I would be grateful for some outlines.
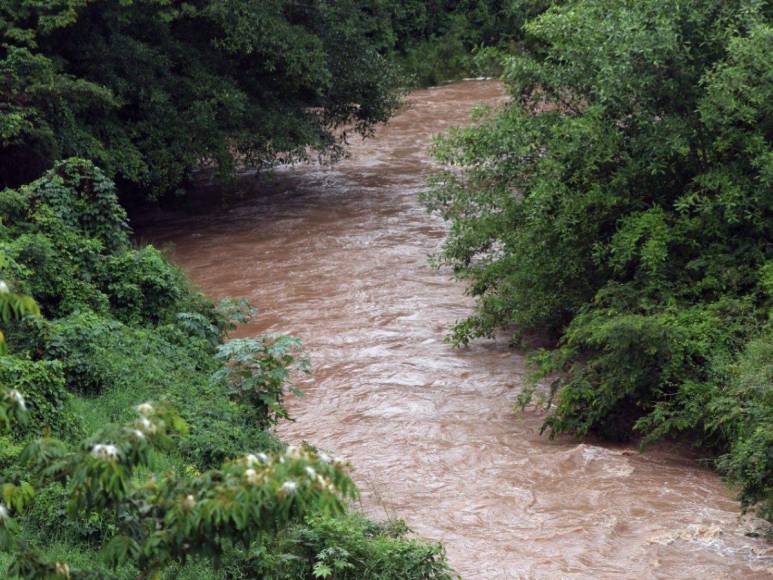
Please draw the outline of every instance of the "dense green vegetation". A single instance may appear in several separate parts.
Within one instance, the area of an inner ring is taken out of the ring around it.
[[[664,437],[682,437],[717,453],[716,465],[735,486],[744,506],[760,505],[767,516],[773,515],[773,202],[773,11],[766,1],[575,0],[561,3],[526,25],[528,52],[506,58],[504,79],[513,99],[499,111],[480,111],[476,128],[453,131],[435,144],[437,159],[464,169],[437,174],[426,202],[452,223],[440,260],[452,266],[478,300],[475,312],[455,328],[451,339],[462,344],[501,328],[516,329],[518,334],[539,332],[556,339],[556,346],[536,357],[542,376],[554,377],[552,411],[545,425],[551,432],[596,433],[615,438],[641,437],[644,443]]]
[[[442,548],[416,540],[400,522],[374,523],[349,510],[357,492],[342,461],[310,448],[288,448],[272,434],[295,374],[309,370],[298,339],[280,335],[225,341],[227,334],[254,312],[242,301],[210,302],[153,246],[134,246],[123,202],[143,204],[181,196],[199,170],[227,180],[241,169],[344,153],[348,133],[366,135],[398,109],[401,88],[476,74],[480,66],[498,66],[513,99],[501,110],[480,110],[475,128],[451,131],[434,146],[438,160],[457,167],[435,175],[425,202],[452,223],[440,261],[451,265],[478,299],[477,308],[451,335],[458,345],[506,327],[517,337],[537,332],[554,343],[535,357],[539,378],[553,378],[546,430],[623,439],[683,438],[705,448],[747,506],[773,518],[773,319],[773,10],[766,0],[433,0],[343,0],[5,0],[0,9],[0,576],[89,577],[450,578]]]
[[[0,5],[0,175],[0,186],[17,186],[39,176],[54,160],[75,156],[93,160],[128,193],[155,196],[177,191],[202,164],[213,168],[221,178],[232,174],[237,165],[256,166],[306,157],[310,149],[333,155],[340,153],[343,125],[364,134],[376,123],[386,120],[397,105],[395,70],[384,57],[391,37],[383,18],[373,14],[369,2],[294,2],[287,0],[192,0],[171,3],[166,0],[7,0]]]
[[[526,21],[547,9],[556,0],[435,0],[429,1],[409,0],[391,3],[391,27],[394,32],[394,53],[397,62],[410,83],[425,86],[469,76],[496,74],[500,69],[497,55],[502,52],[512,52],[522,48],[524,40],[522,26]]]
[[[32,578],[98,573],[126,577],[238,577],[441,578],[449,576],[441,548],[411,539],[399,524],[377,525],[345,512],[356,491],[341,461],[310,449],[286,448],[266,429],[286,413],[281,403],[294,374],[307,368],[299,342],[291,337],[269,336],[223,342],[226,332],[251,314],[248,305],[227,301],[217,307],[189,287],[187,279],[152,246],[132,247],[125,215],[110,179],[90,162],[76,159],[63,162],[29,185],[0,192],[1,318],[5,337],[0,366],[0,573]]]
[[[122,197],[144,199],[183,193],[196,171],[207,167],[220,179],[232,177],[237,169],[308,158],[313,152],[333,159],[341,154],[349,131],[367,135],[375,124],[385,121],[398,106],[399,86],[410,79],[425,84],[469,73],[473,64],[469,56],[476,46],[502,44],[517,37],[523,15],[538,10],[544,0],[401,2],[389,0],[296,2],[289,0],[188,0],[174,3],[163,0],[7,0],[0,7],[0,186],[16,187],[40,176],[54,161],[74,156],[90,159],[118,183]]]
[[[415,39],[405,26],[411,19],[402,2],[205,0],[11,0],[0,4],[0,189],[0,318],[4,335],[0,336],[0,487],[0,570],[25,577],[77,574],[210,576],[430,578],[449,575],[442,549],[412,539],[400,524],[377,525],[345,511],[356,491],[342,468],[310,450],[286,452],[269,428],[286,414],[282,402],[294,374],[308,369],[298,340],[271,336],[223,342],[228,331],[251,314],[249,306],[231,301],[216,306],[191,288],[185,277],[154,247],[133,247],[123,201],[138,204],[181,195],[198,170],[228,180],[239,170],[322,155],[333,159],[344,152],[348,131],[365,135],[397,109],[404,75],[393,57],[443,29],[442,14],[479,9],[441,2],[425,36]],[[139,415],[134,409],[145,400],[154,403]]]

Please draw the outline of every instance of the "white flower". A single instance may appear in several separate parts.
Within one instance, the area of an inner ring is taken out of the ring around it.
[[[24,398],[20,391],[14,389],[7,392],[5,396],[12,401],[22,410],[26,410],[26,403]]]
[[[55,569],[55,573],[59,576],[67,578],[71,577],[70,576],[70,572],[69,565],[65,562],[54,562]]]
[[[0,503],[0,523],[5,521],[9,519],[9,514],[8,510],[4,504]]]
[[[130,435],[136,439],[140,440],[145,439],[145,433],[144,433],[138,429],[126,429],[126,432]]]
[[[136,406],[135,409],[139,414],[145,417],[153,413],[154,409],[153,404],[146,402]]]
[[[100,459],[113,460],[117,459],[118,455],[118,449],[115,445],[109,444],[95,444],[91,451],[91,455],[95,457]]]
[[[312,467],[311,466],[307,466],[306,465],[305,470],[309,477],[313,479],[317,476],[316,470]]]
[[[333,459],[326,453],[323,452],[319,453],[318,458],[322,461],[326,463],[330,463]]]
[[[139,420],[139,424],[142,430],[146,433],[150,434],[154,434],[157,429],[156,425],[149,420],[145,417],[141,417]]]
[[[9,293],[9,288],[8,284],[4,281],[0,279],[0,294]]]
[[[269,458],[267,454],[262,452],[255,454],[249,454],[245,457],[245,461],[248,467],[252,466],[259,463],[266,464],[269,462]]]
[[[346,464],[346,460],[342,457],[341,456],[337,456],[333,458],[333,464],[337,466],[341,466]]]
[[[332,493],[335,493],[336,490],[335,487],[330,480],[322,476],[318,476],[317,481],[321,488],[327,490]]]
[[[285,455],[289,457],[296,458],[300,457],[300,451],[298,447],[293,445],[290,445],[286,448]]]
[[[253,469],[249,469],[245,470],[244,475],[245,480],[249,483],[253,484],[257,483],[258,479],[257,472]]]
[[[195,505],[195,499],[192,494],[187,494],[182,503],[183,507],[188,510],[192,510]]]
[[[282,492],[287,494],[291,494],[295,492],[297,488],[297,483],[294,481],[291,480],[284,482],[281,487]]]
[[[70,578],[70,572],[69,565],[65,562],[55,562],[55,572],[58,576],[66,578]]]

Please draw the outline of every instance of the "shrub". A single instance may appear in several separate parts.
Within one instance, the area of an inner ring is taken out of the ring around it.
[[[450,579],[456,577],[448,567],[442,547],[411,538],[409,529],[400,520],[376,525],[358,514],[337,518],[318,515],[308,518],[303,525],[294,527],[275,544],[264,547],[256,557],[242,564],[238,569],[241,573],[253,577],[286,578],[333,578],[342,580],[363,578],[382,579]]]
[[[151,450],[173,446],[176,438],[185,435],[186,425],[170,409],[145,403],[137,407],[138,416],[126,425],[107,425],[72,450],[64,442],[46,437],[33,441],[22,452],[20,459],[32,481],[39,486],[46,486],[54,501],[62,497],[54,482],[60,482],[67,488],[66,517],[77,519],[83,515],[95,514],[112,522],[112,533],[107,536],[100,532],[99,541],[109,562],[115,567],[131,563],[139,568],[142,575],[157,575],[172,564],[201,556],[217,558],[235,545],[249,546],[267,534],[275,534],[310,513],[333,515],[342,513],[345,500],[356,497],[356,488],[339,463],[306,449],[289,448],[281,454],[249,454],[218,469],[191,476],[169,472],[161,476],[142,477],[138,470],[150,466]],[[3,490],[4,503],[0,515],[0,548],[16,550],[8,571],[11,575],[32,578],[51,575],[51,568],[70,571],[66,562],[49,562],[16,533],[16,524],[8,511],[22,512],[29,503],[32,487],[27,485],[12,489],[6,484]],[[23,413],[25,404],[22,398],[13,402]]]
[[[29,434],[40,434],[48,430],[61,436],[74,436],[80,433],[80,422],[70,408],[71,394],[66,390],[62,365],[56,361],[33,361],[11,356],[0,356],[0,384],[5,389],[19,391],[25,399],[30,419],[14,429],[14,433],[18,436]]]
[[[37,338],[38,348],[47,359],[61,363],[68,388],[74,392],[91,395],[99,394],[111,386],[124,387],[126,382],[126,364],[136,353],[132,351],[132,344],[126,340],[132,332],[118,322],[91,312],[73,314],[55,321],[39,324],[37,330],[41,333]]]
[[[149,323],[153,324],[163,321],[170,321],[181,308],[180,302],[185,299],[190,292],[187,281],[181,271],[168,262],[158,250],[151,246],[145,246],[140,249],[109,256],[100,263],[100,278],[101,288],[110,300],[113,316],[126,323]]]
[[[768,332],[751,340],[746,346],[741,356],[727,367],[721,369],[722,373],[718,395],[710,400],[706,411],[708,428],[729,442],[729,448],[719,459],[719,467],[738,488],[743,506],[748,507],[761,503],[761,515],[773,520],[773,445],[773,353],[773,340]]]
[[[277,444],[273,437],[258,427],[269,422],[268,408],[239,403],[223,382],[211,380],[211,376],[221,365],[215,358],[210,335],[201,336],[202,327],[190,323],[192,319],[201,322],[196,315],[184,316],[184,325],[164,325],[156,329],[134,328],[113,319],[88,312],[75,314],[53,321],[39,321],[27,329],[29,350],[40,354],[59,369],[63,384],[71,391],[91,398],[99,396],[93,403],[99,409],[97,422],[105,419],[109,421],[123,420],[127,409],[149,398],[163,398],[176,406],[191,426],[191,434],[179,445],[185,460],[203,468],[216,465],[241,453],[246,449],[263,450],[275,448]],[[204,327],[207,333],[216,332],[213,327]],[[272,370],[277,377],[282,371],[277,367]]]
[[[115,514],[107,513],[91,512],[68,514],[67,507],[71,490],[58,481],[36,488],[34,500],[23,513],[21,521],[32,531],[36,538],[44,538],[46,546],[55,541],[67,542],[72,545],[88,546],[96,549],[116,532]]]
[[[55,238],[64,229],[76,232],[82,237],[98,241],[107,253],[127,248],[129,244],[128,236],[129,230],[126,212],[118,202],[114,184],[101,170],[91,163],[82,159],[74,158],[56,164],[46,177],[20,189],[27,198],[29,227]]]
[[[762,411],[747,412],[752,405],[721,403],[742,378],[727,370],[743,364],[746,345],[769,340],[770,288],[773,168],[771,121],[773,114],[772,16],[762,3],[746,0],[719,3],[699,0],[678,4],[664,0],[576,0],[555,6],[525,26],[533,53],[510,56],[503,75],[513,99],[499,111],[480,114],[476,128],[454,131],[436,143],[434,152],[441,161],[464,169],[437,173],[424,200],[452,223],[439,262],[450,264],[478,299],[474,314],[455,327],[451,339],[460,344],[503,328],[542,333],[556,340],[556,349],[536,357],[543,375],[554,376],[554,408],[545,425],[551,432],[600,433],[620,439],[639,434],[645,443],[664,436],[681,436],[725,454],[718,465],[737,486],[745,506],[771,495],[764,482],[773,479],[769,433],[770,400],[765,395],[746,393]]]
[[[0,230],[0,241],[8,258],[2,269],[25,292],[35,297],[46,315],[60,317],[82,310],[92,310],[132,324],[154,324],[173,321],[179,312],[195,312],[214,318],[213,307],[200,294],[193,291],[182,272],[166,260],[160,252],[151,246],[135,249],[130,248],[125,210],[119,204],[114,184],[98,169],[90,163],[79,159],[72,159],[55,164],[55,168],[33,183],[21,187],[18,191],[6,190],[0,194],[0,206],[9,210]]]
[[[0,472],[5,472],[16,463],[20,454],[23,449],[23,444],[8,436],[0,436]]]
[[[255,410],[262,426],[267,426],[275,423],[281,418],[289,418],[283,404],[285,390],[292,373],[297,371],[308,372],[308,360],[302,352],[300,341],[295,337],[275,335],[270,335],[249,339],[233,339],[217,348],[217,358],[223,363],[221,367],[214,375],[213,380],[226,384],[229,393],[234,400]],[[296,389],[290,388],[296,396],[302,393]]]

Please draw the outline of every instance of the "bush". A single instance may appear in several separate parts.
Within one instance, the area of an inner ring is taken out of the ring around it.
[[[741,356],[727,368],[722,368],[722,379],[718,394],[709,401],[707,424],[710,430],[729,442],[729,448],[719,459],[719,467],[740,490],[740,498],[744,507],[749,507],[761,502],[761,514],[773,521],[773,451],[773,367],[773,333],[768,332],[762,336],[751,340],[746,346]]]
[[[153,325],[178,322],[180,313],[204,317],[212,324],[222,325],[213,305],[192,289],[184,274],[151,245],[133,250],[129,244],[126,214],[119,204],[113,183],[90,163],[75,159],[60,163],[40,180],[16,190],[6,190],[0,193],[0,206],[9,207],[9,213],[0,230],[0,243],[8,256],[0,273],[15,281],[23,291],[36,297],[46,315],[62,318],[80,311],[93,311],[135,325]]]
[[[666,0],[644,2],[577,0],[554,7],[525,26],[532,52],[507,58],[504,77],[513,99],[501,111],[480,114],[478,127],[452,132],[434,146],[438,159],[464,169],[436,174],[425,201],[452,223],[439,262],[450,264],[478,299],[474,314],[454,328],[452,339],[460,345],[501,328],[517,329],[515,334],[540,332],[556,340],[556,349],[536,357],[542,374],[554,376],[554,408],[545,425],[551,432],[600,433],[617,439],[640,435],[644,442],[677,435],[725,454],[718,465],[738,487],[745,506],[770,496],[770,488],[760,482],[771,480],[770,399],[756,391],[744,394],[755,402],[728,406],[727,393],[734,393],[741,376],[731,369],[744,366],[746,346],[770,340],[770,289],[773,168],[771,121],[773,114],[772,16],[760,3],[744,0],[720,3],[695,0],[677,6]]]
[[[102,546],[105,557],[112,566],[136,565],[144,576],[157,576],[172,564],[203,556],[217,560],[235,546],[249,546],[267,535],[275,535],[312,512],[329,516],[342,514],[346,500],[357,498],[357,491],[341,463],[308,449],[288,448],[280,454],[248,454],[217,469],[198,474],[179,474],[171,471],[157,476],[139,471],[150,466],[153,449],[170,448],[186,433],[186,425],[169,407],[145,403],[138,406],[134,420],[123,425],[107,425],[73,448],[61,441],[45,437],[33,441],[23,450],[19,461],[43,496],[38,509],[51,514],[59,500],[68,524],[92,521],[94,541]],[[0,549],[14,549],[15,556],[8,570],[11,575],[32,578],[51,575],[50,569],[69,570],[67,563],[49,561],[15,533],[18,528],[10,513],[24,511],[34,493],[34,486],[5,484],[0,522]],[[15,398],[13,404],[24,413],[24,399]],[[34,509],[28,519],[36,520]],[[68,491],[64,495],[59,483]]]
[[[27,199],[27,223],[22,226],[58,239],[63,230],[72,231],[85,238],[97,241],[107,254],[127,248],[129,229],[126,212],[118,202],[114,184],[103,172],[91,163],[82,159],[75,158],[56,164],[46,177],[20,189]]]
[[[81,394],[93,395],[98,394],[113,386],[121,388],[126,386],[126,362],[137,354],[133,344],[126,340],[132,332],[118,322],[91,312],[74,314],[51,322],[44,322],[38,325],[37,347],[48,360],[61,362],[67,386],[71,391]]]
[[[24,525],[33,531],[38,538],[45,539],[45,546],[55,541],[65,542],[75,546],[97,548],[116,532],[115,514],[93,512],[68,514],[67,506],[70,494],[70,490],[63,484],[55,482],[36,489],[34,500],[23,516]]]
[[[178,271],[161,259],[153,249],[130,250],[125,212],[118,202],[114,185],[100,170],[84,160],[72,159],[60,163],[42,178],[15,191],[6,190],[0,194],[0,204],[10,210],[3,222],[0,238],[8,258],[3,266],[4,272],[19,285],[23,291],[34,296],[48,316],[63,316],[84,308],[106,313],[112,300],[118,303],[126,317],[137,316],[136,309],[145,306],[153,309],[151,316],[160,316],[173,300],[180,300],[188,291]],[[122,304],[120,290],[128,288],[134,291],[130,304]]]
[[[100,286],[110,301],[113,315],[120,320],[127,323],[155,323],[172,321],[177,313],[190,306],[201,309],[207,308],[203,300],[196,301],[182,272],[165,259],[161,252],[151,246],[145,246],[137,250],[128,251],[107,257],[100,265]]]
[[[225,334],[254,311],[242,301],[227,301],[218,309],[191,288],[185,276],[153,247],[129,248],[124,211],[119,207],[112,183],[91,164],[78,160],[65,161],[39,180],[16,191],[6,190],[0,196],[0,204],[11,209],[0,233],[0,240],[9,250],[1,274],[32,294],[52,320],[27,319],[11,322],[8,335],[11,346],[20,353],[51,362],[28,363],[57,367],[59,380],[72,392],[99,400],[87,407],[90,424],[123,419],[125,410],[147,398],[163,397],[175,404],[192,426],[192,434],[181,446],[183,460],[202,468],[213,466],[244,451],[276,448],[276,439],[259,428],[282,411],[281,397],[272,402],[240,399],[222,378],[212,380],[214,372],[230,373],[214,355]],[[262,379],[276,396],[281,390],[285,338],[267,340]],[[240,364],[250,365],[249,357],[260,357],[258,352],[244,352]],[[50,404],[55,408],[60,404],[49,388]],[[44,404],[31,394],[34,405]],[[223,352],[242,343],[237,341]],[[38,425],[49,425],[48,418]]]
[[[234,400],[255,410],[260,425],[264,427],[277,423],[280,418],[289,418],[283,404],[286,389],[292,374],[298,371],[309,372],[309,363],[302,351],[300,340],[294,337],[273,335],[249,339],[233,339],[217,348],[216,356],[223,364],[212,379],[225,385],[230,395]],[[297,395],[303,394],[291,386],[291,391]]]
[[[184,460],[203,468],[218,464],[246,450],[265,450],[277,447],[274,437],[261,430],[260,426],[269,422],[268,408],[239,403],[223,382],[212,380],[211,376],[221,365],[215,358],[210,334],[203,336],[190,333],[215,332],[215,326],[202,327],[191,323],[191,319],[201,322],[196,316],[183,314],[183,325],[169,324],[156,329],[136,328],[94,313],[79,313],[53,321],[40,321],[27,328],[28,349],[50,360],[58,368],[64,385],[71,391],[90,398],[100,397],[93,403],[99,410],[92,422],[123,420],[128,409],[146,399],[164,399],[175,405],[191,426],[191,434],[180,446]]]
[[[316,516],[307,519],[304,525],[293,528],[285,535],[281,536],[277,544],[264,547],[255,558],[237,568],[241,574],[251,577],[282,578],[333,578],[341,580],[367,578],[386,580],[411,579],[448,579],[456,577],[447,564],[442,547],[411,538],[410,531],[402,522],[398,521],[376,524],[357,514],[339,518]]]
[[[80,420],[74,415],[70,406],[72,396],[66,389],[62,365],[57,361],[33,361],[11,356],[0,356],[0,385],[6,389],[19,391],[25,399],[30,419],[15,428],[14,432],[18,437],[31,434],[43,434],[47,429],[58,435],[71,437],[81,433]]]

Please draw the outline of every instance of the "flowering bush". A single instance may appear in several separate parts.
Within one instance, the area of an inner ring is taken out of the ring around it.
[[[267,533],[274,533],[312,513],[335,515],[343,512],[346,500],[356,497],[356,488],[343,469],[344,462],[305,448],[289,447],[282,452],[248,454],[228,462],[219,469],[204,472],[192,477],[172,472],[157,476],[141,470],[150,466],[151,450],[174,445],[176,439],[184,436],[187,428],[178,415],[167,408],[145,403],[136,407],[137,419],[123,425],[108,426],[74,448],[59,440],[46,437],[31,442],[22,453],[21,460],[32,483],[38,487],[54,481],[62,482],[69,490],[67,512],[71,518],[83,512],[107,512],[118,516],[116,533],[104,540],[104,552],[114,567],[131,562],[145,575],[161,571],[171,563],[202,555],[218,557],[234,546],[248,546]],[[8,572],[32,579],[53,571],[61,575],[71,572],[66,564],[46,562],[14,534],[18,530],[11,513],[23,511],[33,494],[33,488],[26,482],[19,485],[8,483],[3,486],[3,501],[0,505],[0,548],[14,548],[16,556]],[[5,391],[0,402],[0,415],[7,421],[23,419],[26,409],[24,398],[18,391]]]

